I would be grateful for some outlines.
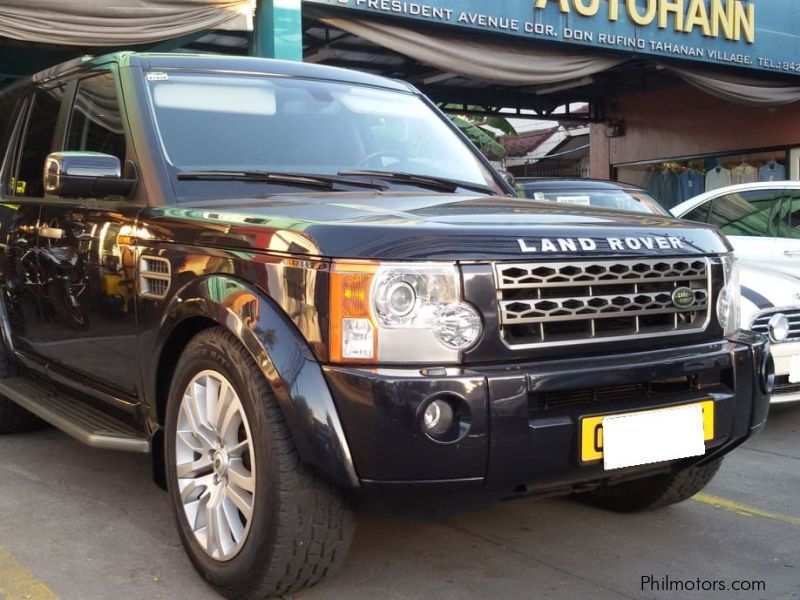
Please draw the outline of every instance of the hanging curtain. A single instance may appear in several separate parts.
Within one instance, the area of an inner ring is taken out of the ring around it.
[[[329,13],[319,13],[317,17],[323,23],[387,48],[444,72],[456,74],[463,77],[502,85],[536,87],[576,81],[608,70],[629,61],[628,56],[543,48],[530,40],[497,41],[484,35],[438,30],[418,30],[374,20],[329,18]],[[765,107],[782,105],[800,101],[800,86],[750,77],[716,73],[693,66],[661,65],[666,69],[706,92],[730,102]]]
[[[627,61],[628,57],[615,57],[607,55],[545,49],[531,44],[527,41],[495,41],[478,34],[474,35],[439,31],[435,34],[368,20],[329,18],[321,17],[323,23],[365,39],[437,69],[465,77],[507,86],[531,86],[553,84],[576,80],[610,69]]]
[[[692,85],[710,94],[730,102],[752,106],[767,107],[784,105],[800,101],[800,85],[790,85],[785,83],[734,75],[712,73],[704,70],[680,68],[668,65],[668,70],[676,74]]]
[[[0,36],[24,41],[63,45],[94,46],[119,46],[148,43],[177,37],[209,29],[219,28],[245,30],[252,29],[252,17],[255,7],[255,0],[114,0],[110,2],[106,0],[0,0]]]

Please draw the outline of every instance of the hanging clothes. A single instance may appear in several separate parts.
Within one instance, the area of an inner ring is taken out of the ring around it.
[[[731,185],[732,181],[731,171],[721,166],[717,166],[707,171],[705,182],[705,190],[710,191]]]
[[[680,203],[690,199],[704,192],[705,190],[705,178],[702,173],[693,169],[686,169],[678,176],[678,202]]]
[[[759,172],[757,168],[743,161],[741,164],[731,170],[732,184],[738,184],[751,183],[759,180]]]
[[[649,170],[646,175],[643,183],[642,184],[642,188],[649,192],[655,198],[658,185],[658,181],[657,183],[659,173],[653,170]]]
[[[759,181],[765,182],[782,181],[786,180],[786,169],[783,165],[773,160],[762,166],[759,170]]]
[[[664,169],[661,173],[657,173],[654,182],[653,196],[667,209],[674,207],[678,204],[678,175],[671,169]]]

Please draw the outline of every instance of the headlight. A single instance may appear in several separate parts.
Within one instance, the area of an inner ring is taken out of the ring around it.
[[[330,299],[330,335],[331,357],[332,362],[455,363],[460,361],[461,353],[474,345],[482,334],[482,321],[477,311],[460,297],[461,284],[459,271],[454,264],[422,263],[353,263],[334,262],[331,272]]]
[[[717,317],[725,336],[730,336],[740,329],[740,286],[738,265],[733,255],[728,255],[723,258],[723,264],[725,280],[725,284],[718,297],[717,304]]]

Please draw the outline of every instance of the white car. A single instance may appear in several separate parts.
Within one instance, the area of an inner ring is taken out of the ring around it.
[[[677,217],[717,225],[731,241],[739,261],[759,263],[800,275],[800,182],[783,181],[742,184],[718,189],[700,195],[672,208],[670,212]]]
[[[741,289],[741,328],[769,335],[771,340],[771,349],[775,363],[775,389],[771,403],[781,403],[800,402],[800,279],[784,272],[744,263],[740,265]]]

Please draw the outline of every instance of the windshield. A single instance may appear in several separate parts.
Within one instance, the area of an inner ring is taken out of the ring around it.
[[[497,184],[476,155],[438,114],[414,94],[349,84],[257,75],[147,72],[151,102],[163,148],[168,161],[180,171],[254,171],[326,175],[358,170],[383,171],[441,178],[497,188]]]
[[[537,189],[536,187],[519,184],[519,196],[526,198],[579,206],[589,206],[631,211],[666,216],[671,216],[669,212],[664,208],[651,196],[644,191],[616,189],[583,189],[579,187],[572,189],[563,188],[558,190],[546,189]]]

